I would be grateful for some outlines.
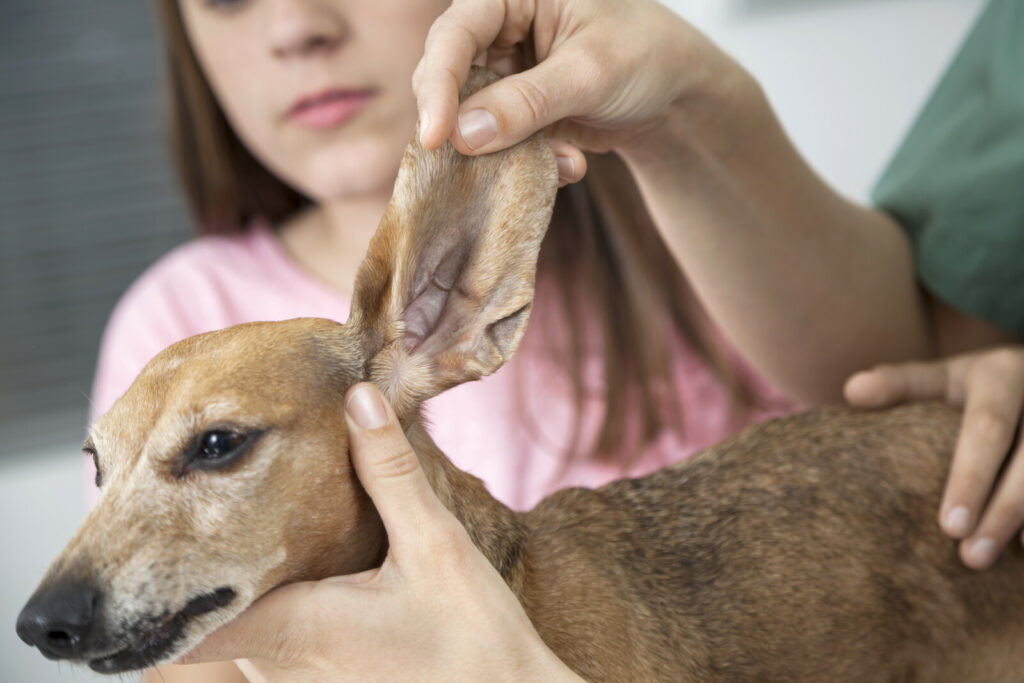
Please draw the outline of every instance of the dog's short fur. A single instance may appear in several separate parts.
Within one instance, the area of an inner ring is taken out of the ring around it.
[[[178,342],[156,357],[88,437],[103,478],[100,502],[53,565],[19,620],[19,632],[49,656],[77,660],[107,673],[139,668],[179,656],[275,585],[364,570],[380,564],[387,549],[382,524],[350,467],[341,401],[348,386],[370,378],[388,393],[436,492],[517,594],[541,636],[568,665],[589,680],[743,681],[1016,680],[1024,677],[1022,555],[1016,547],[985,573],[968,571],[934,521],[958,425],[957,412],[943,405],[914,405],[881,412],[826,409],[750,428],[722,445],[645,478],[556,493],[526,514],[515,514],[493,499],[478,480],[454,468],[433,443],[419,419],[419,403],[450,386],[495,371],[515,349],[529,314],[537,252],[550,216],[557,176],[547,143],[537,136],[509,151],[477,158],[461,157],[449,147],[427,153],[413,141],[403,161],[395,192],[357,280],[352,316],[346,324],[310,319],[242,325]],[[211,433],[239,435],[226,452],[201,453]],[[470,90],[486,78],[476,71]]]

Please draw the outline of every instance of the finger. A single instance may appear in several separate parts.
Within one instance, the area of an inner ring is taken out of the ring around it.
[[[558,169],[559,187],[580,181],[585,175],[587,168],[587,159],[581,150],[572,144],[549,137],[549,143],[555,153]]]
[[[945,532],[955,538],[964,538],[974,530],[979,519],[981,510],[992,489],[999,470],[1008,453],[1024,406],[1024,367],[1012,368],[991,360],[993,356],[985,356],[975,361],[967,375],[964,384],[966,399],[964,415],[940,512],[940,523]]]
[[[920,362],[895,365],[881,365],[869,370],[856,373],[847,380],[844,387],[844,398],[852,405],[868,408],[878,408],[901,402],[915,400],[942,399],[947,396],[949,383],[948,362]]]
[[[1019,445],[1014,452],[1010,464],[1005,471],[992,498],[987,505],[977,528],[970,538],[963,541],[960,546],[961,557],[966,565],[975,569],[985,569],[992,565],[1007,543],[1024,525],[1024,446]]]
[[[521,45],[513,45],[515,46],[501,48],[492,46],[486,52],[485,66],[501,78],[521,71],[525,68],[523,50]]]
[[[315,582],[300,582],[274,589],[257,600],[232,621],[210,634],[198,645],[175,663],[182,664],[222,661],[237,659],[263,659],[286,665],[304,651],[311,638],[315,638],[318,630],[310,618],[319,602]]]
[[[388,533],[391,554],[399,554],[404,549],[413,548],[426,528],[434,521],[451,517],[433,491],[420,464],[393,411],[378,389],[371,383],[360,383],[349,389],[345,401],[346,418],[348,425],[351,456],[358,478],[372,500]]]
[[[413,85],[420,114],[420,142],[426,149],[436,149],[448,139],[455,123],[459,92],[464,84],[474,58],[492,43],[501,31],[506,15],[503,0],[456,0],[431,26],[425,45],[424,54],[416,70]]]
[[[598,96],[598,89],[591,83],[589,88],[584,87],[588,79],[573,74],[572,64],[565,53],[553,53],[550,57],[529,70],[503,78],[469,97],[459,107],[457,125],[452,134],[452,144],[463,154],[481,154],[493,152],[516,144],[542,128],[578,112],[590,110],[590,100]]]

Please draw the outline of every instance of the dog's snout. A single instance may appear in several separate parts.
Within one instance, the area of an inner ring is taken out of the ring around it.
[[[80,655],[86,648],[89,634],[95,621],[100,592],[85,582],[66,582],[52,585],[34,595],[20,613],[17,623],[17,633],[23,641],[38,648],[45,656],[55,659],[73,658]]]

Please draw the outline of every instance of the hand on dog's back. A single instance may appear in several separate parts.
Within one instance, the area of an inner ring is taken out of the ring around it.
[[[845,393],[851,404],[864,407],[883,407],[906,401],[943,400],[964,408],[964,415],[941,505],[937,511],[938,523],[948,536],[958,540],[961,559],[969,568],[981,570],[991,567],[1014,536],[1019,534],[1024,521],[1024,441],[1017,436],[1024,406],[1024,346],[1017,345],[958,355],[936,361],[880,366],[853,376],[846,382]]]

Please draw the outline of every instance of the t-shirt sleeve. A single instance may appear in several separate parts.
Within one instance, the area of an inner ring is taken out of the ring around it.
[[[872,193],[876,205],[893,215],[906,231],[912,243],[919,278],[926,290],[955,308],[994,323],[1014,333],[1024,333],[1024,4],[1015,0],[991,0]]]

